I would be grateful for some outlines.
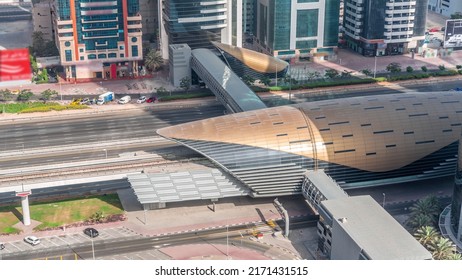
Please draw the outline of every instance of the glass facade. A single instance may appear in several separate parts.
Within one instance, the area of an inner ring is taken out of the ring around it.
[[[384,30],[385,18],[385,8],[387,0],[366,0],[365,4],[364,15],[364,19],[363,32],[359,35],[368,39],[380,39],[384,38],[384,34],[385,28]]]
[[[309,49],[316,48],[317,46],[317,40],[305,40],[303,41],[297,41],[296,44],[296,48],[299,49]]]
[[[221,41],[221,31],[226,25],[226,6],[223,2],[212,0],[171,0],[167,1],[163,1],[164,22],[170,44],[178,44],[187,43],[192,49],[197,48],[214,48],[210,41]]]
[[[311,9],[309,10],[298,10],[297,13],[297,20],[296,37],[298,37],[296,38],[317,36],[318,34],[318,16],[319,10],[317,9]]]
[[[453,192],[451,210],[451,225],[454,233],[458,236],[459,227],[461,210],[462,202],[462,143],[459,139],[459,151],[458,162],[456,171],[454,188]]]
[[[272,45],[274,50],[281,50],[290,49],[290,44],[291,14],[291,0],[286,0],[284,1],[274,1],[274,8],[271,10],[274,15],[274,25],[270,25],[270,28],[274,26],[273,32],[272,33],[274,37],[274,41],[272,43],[270,40],[270,46]]]
[[[428,0],[418,0],[416,1],[415,10],[415,14],[414,27],[413,32],[414,30],[413,36],[423,36],[425,35],[426,27],[427,10]]]
[[[324,42],[323,46],[337,46],[338,42],[339,24],[340,2],[340,0],[326,0],[325,8],[324,31]]]

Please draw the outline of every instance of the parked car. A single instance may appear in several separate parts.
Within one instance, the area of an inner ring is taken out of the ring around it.
[[[92,228],[85,228],[84,230],[84,234],[85,234],[90,237],[93,238],[99,236],[99,232],[96,229]]]
[[[86,105],[90,104],[90,99],[89,98],[85,98],[81,100],[80,103],[82,105]]]
[[[82,99],[80,98],[75,98],[77,99],[73,99],[70,104],[73,105],[77,105],[81,104]]]
[[[118,103],[121,104],[125,104],[130,102],[131,101],[131,97],[127,95],[128,96],[125,96],[119,99]]]
[[[5,248],[5,244],[1,242],[0,243],[0,250],[3,250]]]
[[[430,29],[429,28],[429,32],[436,32],[440,31],[441,28],[437,27],[435,27]]]
[[[137,103],[143,103],[147,101],[147,100],[146,96],[140,96],[137,101]]]
[[[153,103],[157,101],[157,98],[155,97],[151,97],[147,99],[146,102],[149,103]]]
[[[34,246],[40,244],[40,239],[35,236],[26,236],[24,239],[25,242]]]

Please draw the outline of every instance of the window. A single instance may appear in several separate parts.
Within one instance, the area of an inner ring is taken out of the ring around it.
[[[308,10],[298,10],[297,13],[297,21],[296,36],[297,38],[318,36],[317,35],[318,23],[318,9],[312,9]]]
[[[65,50],[65,57],[66,61],[72,61],[72,51],[70,50]]]
[[[138,46],[133,46],[131,47],[132,51],[132,57],[138,57]]]

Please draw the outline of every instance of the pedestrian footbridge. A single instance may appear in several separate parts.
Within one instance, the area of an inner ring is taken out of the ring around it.
[[[222,61],[210,50],[205,49],[192,49],[191,67],[207,86],[216,96],[221,103],[225,106],[228,112],[235,113],[266,108],[266,106],[258,96]]]

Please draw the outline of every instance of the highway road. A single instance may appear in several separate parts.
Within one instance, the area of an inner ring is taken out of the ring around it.
[[[179,234],[149,237],[135,236],[102,240],[98,238],[94,239],[94,248],[95,256],[99,259],[104,259],[112,255],[118,255],[149,250],[157,250],[162,248],[182,245],[187,244],[219,244],[226,245],[227,239],[229,246],[239,246],[257,251],[263,253],[272,247],[268,243],[254,242],[251,237],[256,233],[261,232],[268,236],[272,234],[275,230],[282,230],[277,227],[273,228],[263,223],[258,224],[240,225],[226,228],[226,227],[208,230],[183,233]],[[1,257],[5,260],[22,260],[45,259],[93,259],[93,249],[90,241],[82,243],[37,249],[14,253],[5,254]],[[317,216],[310,216],[299,220],[293,221],[293,229],[298,229],[316,226],[317,220]]]

